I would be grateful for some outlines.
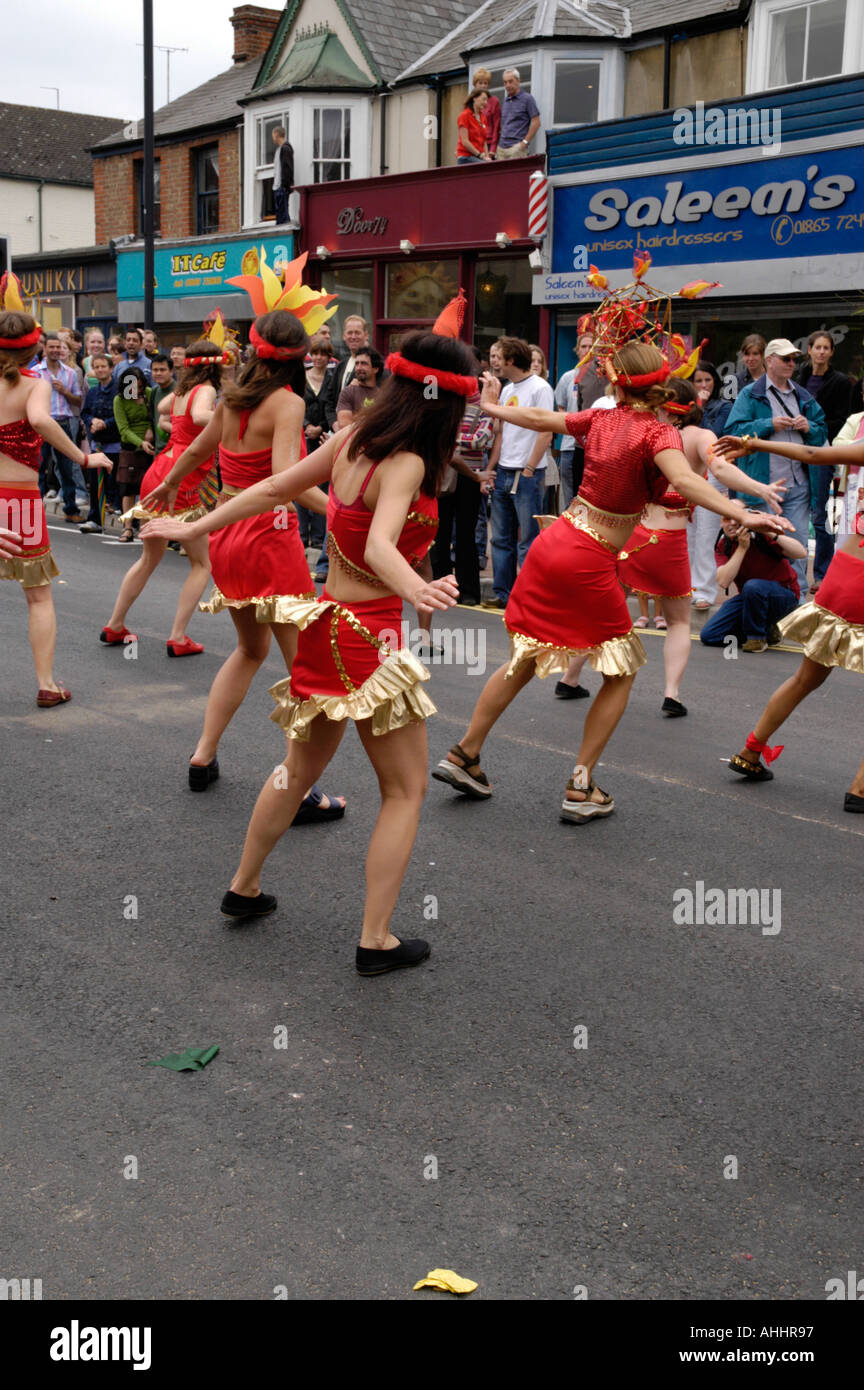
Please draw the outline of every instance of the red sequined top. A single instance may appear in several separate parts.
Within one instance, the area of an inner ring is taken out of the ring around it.
[[[38,473],[43,442],[28,420],[24,418],[0,426],[0,452],[32,469]]]
[[[620,403],[614,410],[587,410],[566,416],[567,432],[584,441],[585,467],[579,495],[586,503],[600,511],[627,518],[638,518],[647,502],[659,502],[668,487],[667,480],[654,461],[655,454],[665,449],[684,450],[681,436],[677,428],[660,422],[652,412],[636,410]]]
[[[331,482],[327,513],[328,551],[336,563],[347,573],[377,587],[387,587],[380,578],[369,570],[365,558],[365,551],[374,512],[366,506],[363,497],[377,464],[373,464],[367,472],[357,496],[352,503],[345,504],[339,500]],[[438,522],[438,500],[421,492],[419,499],[409,512],[397,543],[398,551],[414,569],[420,564],[435,540]]]

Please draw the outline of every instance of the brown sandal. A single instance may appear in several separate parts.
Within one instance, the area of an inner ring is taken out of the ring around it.
[[[71,692],[61,686],[58,690],[54,691],[46,689],[40,689],[37,694],[37,705],[42,708],[53,707],[59,704],[67,702],[71,699]]]
[[[460,745],[456,743],[450,751],[460,760],[461,767],[446,759],[441,760],[432,773],[433,778],[451,785],[458,791],[474,799],[487,799],[493,794],[487,778],[480,767],[479,758],[473,758],[466,754]],[[477,771],[471,772],[472,767]]]
[[[576,824],[582,824],[594,818],[609,815],[614,811],[614,799],[591,780],[587,789],[582,785],[577,784],[576,779],[572,777],[567,781],[566,790],[581,792],[585,795],[585,800],[580,802],[572,802],[565,797],[561,809],[561,820]],[[604,800],[598,802],[592,801],[591,796],[596,790]]]

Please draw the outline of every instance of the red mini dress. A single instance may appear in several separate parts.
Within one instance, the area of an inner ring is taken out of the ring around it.
[[[585,443],[585,467],[581,488],[572,506],[533,542],[514,586],[504,616],[512,651],[509,676],[528,660],[536,661],[536,674],[541,677],[564,670],[573,656],[587,654],[594,669],[609,675],[633,675],[647,658],[633,623],[617,573],[618,551],[590,525],[591,516],[609,524],[635,527],[646,503],[661,500],[668,482],[653,460],[662,449],[683,449],[678,429],[659,422],[652,412],[620,404],[613,410],[588,410],[567,417],[567,431]]]
[[[0,557],[0,579],[16,580],[25,589],[45,586],[60,573],[51,552],[44,508],[38,485],[38,475],[43,441],[25,417],[0,426],[0,453],[32,469],[36,475],[31,483],[0,484],[0,526],[21,535],[21,554],[13,557]]]
[[[639,522],[625,548],[619,553],[618,572],[620,581],[635,593],[646,597],[663,598],[689,598],[692,594],[687,528],[649,528]],[[688,520],[692,517],[692,505],[672,487],[668,488],[657,504],[665,509],[667,516],[684,514]]]
[[[145,497],[162,483],[179,457],[202,433],[204,426],[197,425],[192,418],[192,405],[196,394],[200,388],[200,384],[189,393],[184,414],[175,414],[173,402],[171,413],[171,431],[168,445],[151,463],[140,484],[140,496]],[[191,522],[213,509],[218,491],[215,456],[211,455],[183,480],[175,502],[174,519]],[[139,502],[120,519],[127,522],[133,518],[150,520],[156,515],[145,508]]]
[[[380,598],[347,603],[334,600],[325,588],[321,600],[296,604],[291,617],[301,630],[291,676],[270,689],[278,707],[270,716],[292,739],[307,740],[311,722],[320,714],[333,721],[372,719],[372,733],[379,736],[435,713],[435,706],[421,687],[431,676],[401,641],[402,598],[387,591]],[[385,589],[383,582],[367,567],[365,551],[373,515],[363,498],[377,463],[367,473],[356,499],[347,505],[339,500],[331,483],[328,501],[328,546],[331,562],[353,577]],[[438,515],[437,500],[422,493],[408,514],[397,544],[398,551],[414,568],[421,563],[436,536]]]
[[[298,597],[315,598],[314,585],[300,537],[297,513],[291,503],[228,525],[210,534],[210,558],[214,588],[208,600],[198,605],[201,611],[217,613],[227,608],[254,607],[257,621],[267,623],[292,621],[282,610]],[[222,485],[220,499],[233,496],[272,475],[272,449],[245,452],[231,451],[220,445],[219,454]],[[241,441],[246,431],[250,412],[243,412],[238,437]],[[300,457],[306,456],[305,440],[301,440]]]

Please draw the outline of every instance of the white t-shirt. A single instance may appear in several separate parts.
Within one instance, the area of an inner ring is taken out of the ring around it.
[[[498,403],[526,408],[539,408],[553,411],[555,407],[553,391],[549,383],[535,375],[530,375],[519,382],[504,384]],[[502,425],[502,440],[498,466],[512,470],[525,468],[537,444],[537,432],[506,422]],[[539,467],[544,467],[545,460],[541,459]]]

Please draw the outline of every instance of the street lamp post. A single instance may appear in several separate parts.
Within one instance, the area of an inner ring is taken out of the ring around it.
[[[144,128],[142,182],[142,231],[144,242],[144,324],[148,327],[154,327],[154,61],[153,36],[153,9],[152,0],[143,0],[143,48]]]

